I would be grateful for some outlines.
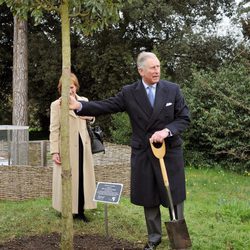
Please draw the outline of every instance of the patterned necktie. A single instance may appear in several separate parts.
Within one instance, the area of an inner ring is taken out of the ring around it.
[[[153,89],[153,87],[148,86],[147,88],[147,92],[150,103],[153,108],[154,104],[154,101],[155,97],[153,91],[152,87]]]

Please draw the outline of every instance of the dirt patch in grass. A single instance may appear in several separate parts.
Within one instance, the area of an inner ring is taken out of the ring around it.
[[[74,235],[74,250],[104,250],[113,249],[120,250],[124,249],[129,250],[129,249],[133,250],[137,250],[142,249],[142,246],[128,242],[124,240],[120,240],[109,237],[107,237],[96,235]],[[5,242],[4,244],[0,244],[0,249],[3,250],[44,250],[60,250],[60,235],[56,233],[47,235],[42,235],[26,237],[19,238],[9,241]]]

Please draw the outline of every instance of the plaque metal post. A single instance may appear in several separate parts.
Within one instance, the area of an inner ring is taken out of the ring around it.
[[[106,202],[104,208],[105,206],[105,229],[106,237],[109,237],[108,224],[108,206]]]

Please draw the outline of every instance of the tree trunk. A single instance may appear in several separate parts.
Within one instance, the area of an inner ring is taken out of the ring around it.
[[[27,21],[14,16],[14,28],[13,51],[13,102],[12,123],[13,125],[26,126],[28,125],[28,69],[27,30]],[[21,129],[12,130],[11,155],[11,164],[14,165],[28,165],[28,134],[27,130]]]
[[[21,19],[14,15],[14,28],[13,51],[13,104],[12,125],[28,125],[28,108],[27,110],[28,102],[28,63],[27,40],[27,21]]]
[[[63,250],[68,250],[73,249],[73,230],[72,207],[72,183],[70,162],[69,145],[69,107],[68,103],[69,95],[71,64],[70,36],[70,25],[68,5],[68,1],[62,1],[61,7],[62,37],[62,77],[63,75],[62,84],[62,92],[61,115],[61,149],[62,171],[62,226],[61,245]]]

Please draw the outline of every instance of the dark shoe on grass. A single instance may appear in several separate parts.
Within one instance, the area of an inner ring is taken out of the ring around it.
[[[74,214],[73,217],[75,219],[81,220],[86,223],[89,223],[91,221],[83,214]]]
[[[160,241],[156,242],[149,242],[145,245],[143,249],[146,250],[155,250],[157,246],[162,242]]]

